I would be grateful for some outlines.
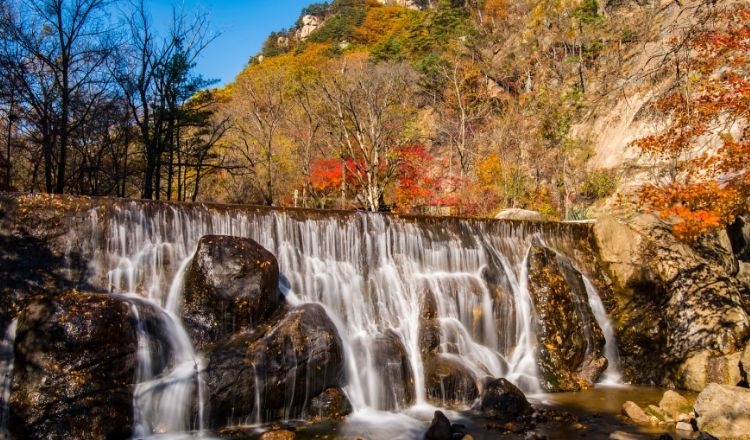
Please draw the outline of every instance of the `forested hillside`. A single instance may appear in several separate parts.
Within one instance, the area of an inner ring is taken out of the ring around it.
[[[28,190],[329,208],[355,208],[417,213],[488,216],[508,207],[535,209],[551,219],[583,219],[606,209],[627,209],[630,200],[685,220],[685,235],[724,223],[746,208],[747,104],[748,19],[746,2],[704,2],[604,0],[435,0],[414,1],[337,0],[307,6],[292,29],[274,32],[230,86],[199,92],[207,83],[191,72],[192,62],[201,45],[181,46],[195,39],[175,38],[150,49],[145,21],[131,20],[128,49],[105,63],[117,72],[109,86],[118,92],[108,95],[92,84],[70,85],[57,95],[65,71],[43,44],[36,48],[41,62],[20,66],[10,49],[34,52],[12,7],[4,7],[4,86],[18,93],[4,93],[8,147],[4,159],[5,187]],[[77,54],[69,64],[79,78],[89,78],[84,62],[93,58]],[[76,47],[85,49],[91,45],[90,34]],[[707,206],[706,200],[721,200],[721,208]],[[154,61],[137,62],[144,53]]]

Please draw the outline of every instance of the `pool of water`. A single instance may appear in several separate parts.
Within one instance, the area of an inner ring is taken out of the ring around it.
[[[529,400],[546,415],[532,431],[551,440],[588,439],[609,439],[612,433],[617,432],[630,434],[632,439],[654,439],[666,431],[675,439],[690,438],[678,435],[667,426],[644,427],[634,424],[621,415],[621,409],[624,402],[632,400],[642,407],[659,403],[665,389],[635,386],[598,386],[591,390],[576,392],[530,395]],[[420,440],[429,425],[437,408],[426,405],[412,408],[400,414],[374,411],[364,411],[349,416],[345,421],[337,423],[302,424],[286,428],[296,429],[296,439],[367,440]],[[516,434],[499,430],[492,419],[481,417],[470,411],[458,411],[441,409],[452,422],[463,425],[466,433],[471,435],[475,440],[506,439],[511,440],[528,438],[526,432]],[[239,439],[253,439],[258,437],[262,431],[255,427],[235,429],[228,437]],[[689,394],[682,394],[689,398],[695,397]]]

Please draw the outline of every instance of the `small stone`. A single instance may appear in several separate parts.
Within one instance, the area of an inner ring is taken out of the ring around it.
[[[633,421],[640,424],[651,424],[651,418],[634,402],[630,401],[626,401],[622,407],[622,413],[628,417]]]
[[[678,431],[692,432],[693,428],[691,424],[684,422],[678,422],[676,425],[675,429]]]
[[[676,420],[676,421],[681,422],[688,422],[688,423],[694,418],[687,414],[682,413],[684,414],[679,414]]]
[[[611,433],[609,437],[610,440],[645,440],[650,438],[641,435],[629,433],[621,431],[616,431]]]
[[[669,422],[673,421],[673,418],[662,409],[654,405],[649,405],[644,412],[649,415],[655,417],[660,421]]]

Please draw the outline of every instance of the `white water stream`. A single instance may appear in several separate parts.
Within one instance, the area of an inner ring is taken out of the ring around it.
[[[143,327],[139,327],[138,382],[134,404],[137,436],[202,429],[202,416],[190,421],[191,405],[201,407],[203,358],[192,347],[179,318],[181,276],[201,236],[212,234],[251,237],[276,255],[282,276],[282,289],[289,301],[322,303],[337,326],[344,343],[349,382],[346,392],[356,410],[363,412],[375,410],[400,411],[404,409],[384,382],[383,367],[375,352],[376,342],[387,334],[396,335],[406,353],[412,371],[417,405],[426,402],[425,372],[419,348],[419,326],[428,295],[435,303],[442,337],[439,349],[447,358],[459,359],[479,380],[485,376],[506,377],[527,392],[541,392],[535,358],[535,317],[527,286],[527,255],[533,239],[539,239],[539,232],[518,224],[461,220],[416,222],[392,217],[362,213],[301,215],[297,212],[221,210],[197,206],[178,207],[132,203],[114,205],[111,212],[91,211],[92,229],[109,231],[92,237],[89,282],[114,292],[128,294],[137,316],[141,302],[160,308],[172,353],[167,370],[154,373],[155,351]],[[612,329],[594,289],[587,298],[610,347],[615,347]],[[615,374],[608,371],[608,379],[616,380]]]
[[[13,320],[8,326],[4,333],[2,340],[0,340],[0,440],[9,439],[10,437],[7,430],[9,413],[9,404],[13,366],[13,347],[15,339],[17,320]]]

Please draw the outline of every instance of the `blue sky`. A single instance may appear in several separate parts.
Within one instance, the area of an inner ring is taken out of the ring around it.
[[[220,33],[219,37],[208,46],[198,60],[196,72],[209,79],[219,79],[219,85],[230,83],[246,64],[249,58],[257,53],[270,32],[292,27],[299,16],[302,9],[308,5],[323,0],[146,0],[146,6],[150,11],[156,29],[170,25],[172,5],[184,6],[186,11],[198,10],[207,12],[212,29]]]

